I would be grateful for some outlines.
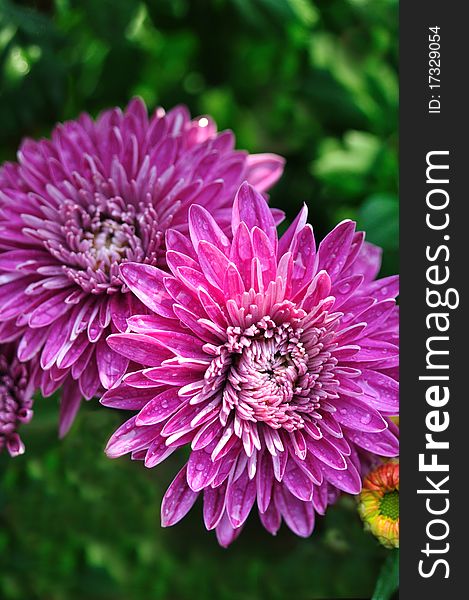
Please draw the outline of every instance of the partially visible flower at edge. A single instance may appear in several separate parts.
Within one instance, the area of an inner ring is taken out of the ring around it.
[[[37,371],[37,360],[29,363],[21,363],[16,356],[16,348],[14,344],[9,343],[0,345],[0,454],[5,448],[12,458],[24,453],[25,447],[18,430],[21,425],[31,422],[33,414],[32,408],[33,404],[33,396]]]
[[[232,212],[232,241],[227,237],[204,207],[192,206],[189,216],[189,236],[167,235],[169,275],[152,266],[127,263],[120,268],[125,282],[147,308],[149,313],[129,318],[129,331],[108,338],[111,348],[143,367],[128,374],[101,399],[104,405],[138,412],[116,431],[105,449],[111,458],[128,453],[153,468],[181,446],[190,447],[190,457],[167,490],[162,505],[162,525],[169,526],[183,518],[202,491],[204,521],[207,529],[215,529],[220,543],[225,547],[237,537],[256,501],[262,525],[274,535],[283,520],[297,534],[306,538],[313,530],[316,512],[322,514],[342,490],[357,495],[361,489],[361,470],[370,455],[394,457],[398,454],[397,428],[388,417],[398,413],[398,315],[394,298],[398,292],[397,276],[375,280],[380,267],[380,249],[365,242],[352,221],[343,221],[317,247],[305,208],[279,240],[274,220],[265,200],[245,182],[237,193]]]
[[[365,524],[365,528],[371,532],[380,542],[384,546],[388,548],[399,548],[399,461],[390,461],[380,465],[368,474],[364,480],[363,487],[359,497],[359,513]]]
[[[222,224],[229,225],[233,197],[240,183],[247,178],[261,193],[273,185],[282,173],[284,160],[273,154],[250,155],[246,152],[234,150],[234,136],[229,130],[218,134],[214,122],[208,117],[191,118],[186,108],[180,105],[167,113],[160,107],[149,117],[143,101],[134,98],[124,112],[116,108],[103,112],[95,121],[87,114],[55,127],[49,140],[25,140],[20,147],[17,163],[6,163],[0,170],[0,343],[19,339],[18,358],[24,362],[40,356],[42,394],[48,396],[63,385],[59,432],[62,437],[71,426],[83,396],[89,399],[113,385],[126,371],[129,360],[111,349],[105,341],[108,334],[126,331],[128,317],[146,309],[130,292],[119,275],[119,264],[129,261],[165,268],[165,232],[171,226],[173,239],[187,232],[188,209],[193,202],[203,206]]]

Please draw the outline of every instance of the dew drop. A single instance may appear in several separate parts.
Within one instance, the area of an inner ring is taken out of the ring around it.
[[[350,292],[351,288],[351,284],[347,282],[347,283],[342,284],[339,288],[339,292],[342,294],[346,294]]]
[[[368,413],[367,414],[363,416],[360,418],[360,422],[365,425],[369,424],[371,420],[371,415],[372,414]]]

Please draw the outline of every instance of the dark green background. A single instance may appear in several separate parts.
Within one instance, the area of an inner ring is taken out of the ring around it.
[[[344,217],[355,218],[370,240],[385,248],[384,274],[397,272],[398,209],[397,198],[397,2],[393,0],[134,0],[69,0],[18,2],[0,0],[0,159],[13,159],[21,137],[47,135],[56,121],[73,118],[83,109],[94,114],[111,105],[125,105],[132,95],[141,95],[150,107],[186,103],[194,114],[211,113],[221,127],[235,130],[239,149],[277,152],[287,158],[286,173],[271,195],[273,205],[283,208],[291,219],[304,201],[310,206],[310,217],[319,238]],[[14,460],[0,456],[0,598],[25,600],[232,599],[240,600],[338,598],[363,598],[371,596],[380,566],[388,553],[363,529],[352,498],[343,498],[318,524],[310,540],[298,539],[284,527],[275,539],[263,531],[253,514],[239,540],[228,550],[219,549],[213,534],[204,531],[199,503],[182,523],[167,531],[159,527],[159,507],[162,495],[183,458],[177,457],[152,472],[126,458],[110,462],[102,453],[106,440],[122,419],[121,414],[87,402],[67,440],[59,443],[56,437],[57,399],[37,400],[34,421],[22,430],[28,453]]]

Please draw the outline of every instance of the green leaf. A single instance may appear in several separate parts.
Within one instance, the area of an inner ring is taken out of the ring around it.
[[[358,227],[367,233],[367,240],[380,246],[386,249],[395,249],[398,247],[399,237],[398,229],[399,209],[397,196],[393,194],[374,194],[366,199],[359,211],[358,216]]]
[[[389,600],[399,587],[399,550],[397,549],[390,552],[382,567],[372,598],[372,600]]]

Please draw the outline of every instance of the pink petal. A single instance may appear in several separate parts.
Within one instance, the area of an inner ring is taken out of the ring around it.
[[[241,527],[237,528],[233,528],[227,514],[225,510],[221,519],[216,528],[216,533],[217,539],[220,545],[225,548],[231,544],[239,535],[242,529]]]
[[[144,460],[145,467],[149,468],[153,468],[162,462],[168,457],[176,450],[175,446],[168,447],[166,444],[166,438],[159,435],[152,441],[145,453]]]
[[[321,461],[316,458],[312,453],[307,453],[307,454],[304,460],[294,459],[297,465],[306,475],[311,481],[317,485],[319,485],[322,483],[323,479],[322,471],[320,469]]]
[[[347,260],[355,231],[355,223],[349,220],[345,220],[335,227],[322,241],[318,250],[318,269],[327,271],[332,281],[335,280],[342,270]]]
[[[252,235],[252,240],[254,256],[258,258],[261,266],[264,287],[267,288],[270,281],[275,281],[277,273],[277,263],[274,249],[268,237],[258,226],[253,228]]]
[[[166,262],[168,266],[172,273],[176,273],[179,267],[188,267],[198,269],[198,263],[193,259],[186,255],[179,252],[172,250],[166,251]]]
[[[247,165],[246,178],[249,183],[259,192],[263,192],[272,187],[281,176],[283,172],[285,161],[283,158],[275,154],[264,153],[266,154],[259,154],[249,155],[246,161]]]
[[[399,293],[399,275],[394,275],[396,276],[391,276],[380,279],[367,284],[366,291],[367,289],[367,294],[371,295],[378,300],[383,300],[387,298],[396,298]]]
[[[148,265],[128,262],[124,263],[120,266],[120,272],[124,281],[136,296],[149,308],[156,313],[166,317],[172,317],[172,302],[163,283],[163,279],[168,275],[155,267]]]
[[[299,499],[305,501],[311,501],[313,497],[313,483],[297,465],[294,460],[289,459],[282,481],[282,482],[293,495]]]
[[[195,373],[203,371],[203,366],[197,365],[183,364],[181,365],[164,365],[150,369],[145,370],[145,378],[150,379],[150,386],[152,381],[157,383],[178,386],[184,386],[193,382],[194,381]],[[126,376],[126,382],[133,386],[130,376]]]
[[[354,293],[360,288],[364,279],[363,275],[357,274],[336,281],[332,287],[331,293],[336,299],[334,306],[335,311],[340,308],[351,298],[353,298]]]
[[[136,420],[136,425],[151,425],[162,422],[175,412],[181,405],[181,399],[178,395],[177,388],[171,388],[162,392],[151,399],[147,403],[138,414]]]
[[[223,253],[228,254],[230,247],[230,242],[208,211],[199,205],[192,205],[189,211],[189,229],[191,238],[195,251],[198,252],[199,242],[204,241],[209,242]]]
[[[209,327],[195,314],[179,304],[174,304],[173,309],[175,314],[183,324],[191,330],[201,340],[218,345],[220,342],[220,335],[223,340],[223,330],[219,333],[213,331],[213,328]]]
[[[194,437],[191,446],[193,450],[198,450],[204,448],[210,444],[220,432],[220,422],[218,417],[216,417],[212,420],[202,426]]]
[[[356,494],[360,493],[362,486],[361,478],[357,470],[348,457],[346,457],[347,467],[345,470],[338,471],[322,463],[321,468],[325,478],[332,484],[339,489],[351,494]]]
[[[233,241],[231,246],[230,259],[236,266],[244,282],[245,286],[249,289],[251,281],[251,265],[254,254],[251,235],[245,223],[241,222],[238,227],[234,236]]]
[[[18,358],[22,361],[27,361],[34,357],[41,348],[44,342],[47,338],[49,334],[49,328],[40,328],[38,329],[27,329],[23,335],[18,345]]]
[[[214,489],[210,488],[205,489],[204,494],[203,513],[204,523],[207,530],[215,529],[219,523],[223,515],[225,507],[226,483],[225,483]]]
[[[362,313],[358,319],[368,324],[363,334],[363,337],[369,337],[376,331],[382,328],[386,321],[393,311],[395,307],[395,301],[392,299],[387,299],[376,303]]]
[[[350,396],[342,396],[333,400],[334,405],[337,410],[334,414],[334,417],[340,424],[350,428],[365,432],[377,432],[384,431],[387,427],[386,423],[379,413],[375,409],[358,399]]]
[[[154,340],[175,354],[182,357],[194,359],[204,359],[207,355],[202,350],[202,341],[192,335],[175,331],[154,330],[152,335]],[[127,334],[120,334],[123,336]]]
[[[307,440],[308,451],[321,461],[335,469],[342,470],[346,468],[346,463],[344,458],[340,452],[327,440],[323,438],[315,440],[308,437]]]
[[[348,274],[360,274],[364,276],[366,282],[374,281],[380,269],[382,252],[381,248],[365,241],[362,246],[358,256],[349,269],[350,273]]]
[[[236,195],[233,206],[232,219],[232,227],[233,235],[235,235],[237,229],[241,222],[245,222],[249,230],[256,226],[263,230],[266,234],[276,252],[277,249],[277,237],[275,221],[265,199],[251,186],[246,182],[241,185]]]
[[[95,396],[100,388],[100,383],[98,370],[95,361],[90,361],[87,367],[81,375],[79,379],[79,383],[80,389],[86,400],[88,400]]]
[[[190,239],[185,235],[175,229],[171,229],[166,232],[166,246],[168,251],[173,250],[186,255],[195,260],[198,258]]]
[[[168,488],[162,500],[161,513],[161,523],[163,527],[171,526],[177,523],[187,514],[194,504],[199,494],[191,490],[187,483],[186,476],[186,464],[179,472]]]
[[[269,453],[263,452],[258,454],[258,460],[256,477],[257,493],[257,502],[259,510],[262,513],[266,511],[271,501],[274,478],[273,469]]]
[[[399,356],[398,347],[395,345],[384,341],[372,339],[365,339],[361,341],[361,347],[359,352],[347,360],[353,366],[356,362],[359,367],[370,367],[374,369],[380,368],[391,368],[399,365]]]
[[[226,256],[216,247],[210,243],[205,241],[201,241],[198,246],[198,250],[200,265],[205,276],[208,282],[220,289],[223,289],[224,277],[230,263]]]
[[[65,383],[61,394],[59,424],[59,437],[62,438],[68,433],[73,423],[80,406],[82,397],[78,384],[70,376]]]
[[[187,267],[179,267],[177,274],[178,279],[192,291],[196,296],[203,290],[209,295],[212,296],[215,301],[219,303],[224,303],[224,298],[219,288],[209,284],[206,277],[200,272],[194,269]]]
[[[304,502],[298,499],[289,492],[285,487],[280,485],[276,487],[275,494],[275,504],[289,528],[296,534],[301,537],[309,537],[314,529],[315,519],[314,510],[312,502]]]
[[[272,500],[264,512],[260,512],[259,515],[261,521],[266,530],[273,535],[276,535],[281,525],[281,515],[275,504],[273,500]]]
[[[171,353],[165,348],[155,339],[147,335],[132,333],[125,333],[121,334],[113,334],[107,338],[107,342],[112,350],[136,362],[146,366],[156,366],[160,365],[162,361],[171,356]]]
[[[213,463],[210,456],[211,452],[213,448],[209,448],[196,451],[192,451],[187,466],[187,482],[189,486],[193,491],[197,492],[209,486],[213,481],[217,473],[219,465]]]
[[[293,243],[292,255],[293,259],[292,286],[292,293],[294,295],[310,282],[317,268],[316,251],[316,246],[312,226],[307,225],[296,234]]]
[[[112,321],[118,331],[123,332],[127,331],[127,318],[131,316],[132,312],[132,304],[131,302],[132,296],[129,292],[128,294],[114,294],[111,299],[110,306],[110,310]]]
[[[227,298],[231,298],[238,301],[246,290],[244,283],[239,272],[234,263],[230,262],[227,267],[224,273],[223,284],[223,289]]]
[[[377,433],[369,433],[353,430],[347,430],[347,437],[355,444],[367,451],[381,456],[394,457],[399,455],[399,442],[395,435],[390,429]]]
[[[118,428],[111,437],[105,449],[106,455],[110,458],[116,458],[125,454],[148,447],[153,440],[159,433],[160,427],[157,425],[137,427],[136,422],[136,417],[134,416]]]
[[[96,357],[100,380],[104,388],[109,389],[125,374],[129,361],[128,359],[113,351],[108,345],[105,339],[101,339],[97,344],[96,353]]]
[[[168,292],[174,300],[176,302],[196,314],[202,316],[203,314],[201,307],[197,300],[197,295],[195,294],[177,279],[173,277],[166,277],[163,281]]]
[[[69,310],[72,307],[64,302],[65,298],[69,295],[70,291],[69,289],[56,295],[39,305],[31,314],[29,318],[29,325],[32,327],[43,327],[50,324]]]
[[[25,450],[25,446],[17,432],[15,432],[11,435],[7,437],[6,446],[8,452],[12,458],[24,454]]]
[[[399,385],[397,381],[382,373],[371,370],[363,369],[360,377],[358,381],[363,390],[373,399],[368,400],[373,406],[377,410],[386,412],[387,414],[396,415],[399,411]]]
[[[307,206],[303,204],[303,207],[294,220],[279,240],[278,245],[278,256],[280,257],[289,251],[291,251],[295,239],[298,232],[302,230],[306,224],[307,220],[308,212]]]
[[[147,389],[135,388],[129,386],[124,383],[122,383],[114,388],[107,391],[100,400],[100,403],[107,407],[125,410],[139,410],[143,408],[147,402],[154,398],[157,390],[154,388]]]
[[[328,297],[331,290],[331,281],[329,275],[326,271],[321,271],[316,274],[307,290],[305,295],[301,303],[301,306],[304,310],[309,311],[318,306],[321,301]]]
[[[232,526],[236,528],[240,527],[246,520],[254,504],[256,497],[256,483],[255,479],[250,480],[246,469],[243,473],[236,481],[229,483],[226,495],[226,511]]]
[[[280,482],[282,480],[285,470],[288,459],[288,451],[281,451],[276,454],[271,456],[271,457],[275,479]]]

